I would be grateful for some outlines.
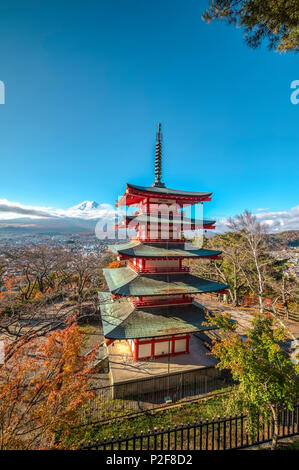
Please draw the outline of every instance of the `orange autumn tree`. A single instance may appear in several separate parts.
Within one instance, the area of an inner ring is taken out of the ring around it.
[[[112,261],[107,267],[106,265],[106,269],[120,268],[125,267],[125,263],[117,260],[118,261]]]
[[[0,449],[42,449],[60,447],[59,435],[65,436],[73,425],[77,422],[83,406],[93,395],[89,388],[89,382],[94,372],[93,362],[96,355],[96,347],[88,355],[80,356],[83,339],[83,334],[79,329],[75,318],[69,318],[65,329],[52,332],[42,339],[35,338],[16,351],[0,368]]]

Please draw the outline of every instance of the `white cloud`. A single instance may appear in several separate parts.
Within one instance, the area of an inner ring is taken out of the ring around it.
[[[271,232],[279,232],[289,230],[299,230],[299,205],[298,205],[287,211],[279,211],[275,212],[267,211],[262,212],[256,215],[260,222],[268,224]]]
[[[48,207],[34,206],[26,206],[20,203],[8,201],[7,199],[0,199],[0,218],[3,220],[7,220],[25,216],[31,218],[31,217],[35,218],[54,217],[53,209]]]
[[[284,231],[293,230],[299,230],[299,204],[289,210],[283,211],[270,211],[267,209],[257,209],[258,213],[255,214],[258,220],[262,223],[268,225],[269,231],[271,233],[276,233]],[[227,225],[228,219],[224,218],[217,221],[216,226],[216,232],[221,233],[225,233],[228,229]]]
[[[110,204],[98,204],[93,201],[86,201],[76,206],[66,209],[55,209],[51,207],[39,206],[27,206],[17,202],[12,202],[5,199],[0,199],[0,220],[8,220],[20,218],[38,219],[42,220],[46,218],[55,219],[61,219],[72,218],[86,220],[94,220],[114,217],[116,213],[115,209]]]

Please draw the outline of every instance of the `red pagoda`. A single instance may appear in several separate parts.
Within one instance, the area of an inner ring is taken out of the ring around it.
[[[101,316],[106,344],[109,345],[117,341],[127,341],[134,361],[147,360],[171,355],[188,354],[190,334],[214,328],[206,325],[204,309],[194,299],[195,294],[211,292],[224,292],[227,286],[221,283],[200,278],[189,273],[189,268],[182,264],[184,259],[218,259],[221,252],[196,247],[186,242],[183,236],[183,230],[211,229],[215,227],[215,220],[198,220],[186,217],[184,209],[199,203],[211,200],[211,193],[183,191],[168,188],[161,182],[162,166],[162,144],[161,125],[159,124],[157,136],[155,164],[155,181],[151,187],[145,187],[127,184],[125,192],[116,205],[137,207],[137,211],[132,215],[126,215],[116,228],[135,228],[137,236],[131,237],[130,243],[118,244],[109,246],[110,251],[116,254],[119,260],[124,260],[127,266],[113,269],[104,269],[104,274],[110,293],[104,292],[99,293]]]

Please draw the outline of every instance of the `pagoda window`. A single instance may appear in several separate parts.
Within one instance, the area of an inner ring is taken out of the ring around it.
[[[187,339],[186,337],[182,338],[184,339],[178,338],[174,341],[174,353],[179,353],[186,352],[187,348]]]
[[[171,345],[171,340],[170,338],[162,341],[158,341],[154,343],[154,357],[157,357],[166,355],[170,354],[172,350]]]
[[[143,344],[138,344],[138,359],[150,358],[152,355],[152,343],[150,342]]]

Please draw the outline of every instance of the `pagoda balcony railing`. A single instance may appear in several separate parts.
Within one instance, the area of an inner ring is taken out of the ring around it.
[[[132,241],[139,241],[145,243],[166,243],[164,242],[171,243],[185,243],[185,240],[180,239],[182,238],[177,239],[161,238],[155,238],[155,239],[150,237],[145,239],[140,236],[131,236],[130,239]]]
[[[192,304],[194,299],[190,296],[185,295],[183,298],[175,299],[172,300],[171,297],[164,299],[155,299],[151,298],[147,299],[144,297],[141,299],[132,298],[130,299],[134,306],[143,306],[141,307],[150,306],[160,306],[173,305]]]
[[[135,272],[142,273],[149,273],[147,274],[153,273],[151,274],[157,273],[161,274],[174,273],[186,273],[190,272],[190,268],[188,267],[159,267],[142,268],[137,265],[133,265],[135,264],[130,261],[127,261],[127,266],[134,270]]]

